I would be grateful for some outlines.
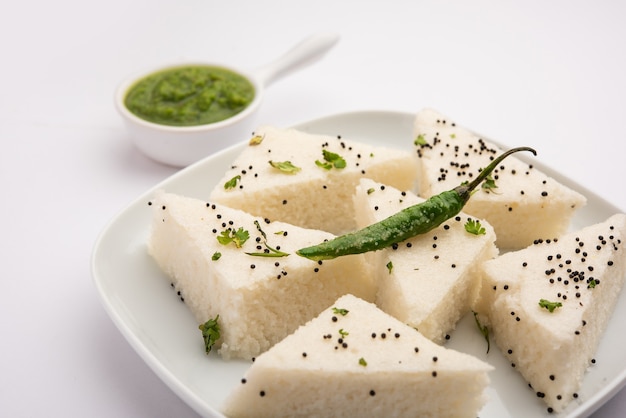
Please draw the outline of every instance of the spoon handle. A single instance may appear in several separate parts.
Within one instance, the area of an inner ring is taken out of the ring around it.
[[[291,72],[311,64],[320,58],[337,43],[339,39],[339,35],[332,33],[320,33],[311,36],[305,39],[281,56],[273,61],[256,69],[254,73],[260,83],[266,87]]]

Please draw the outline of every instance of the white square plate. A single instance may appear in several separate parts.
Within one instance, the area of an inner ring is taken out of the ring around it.
[[[92,255],[92,274],[104,306],[113,321],[136,351],[168,386],[201,415],[213,417],[222,417],[219,411],[223,400],[240,379],[250,363],[243,361],[224,361],[217,354],[205,355],[203,341],[194,318],[170,287],[170,282],[147,254],[146,245],[151,217],[148,203],[156,189],[207,200],[211,190],[247,142],[242,142],[182,170],[140,196],[128,207],[115,217],[99,236]],[[485,340],[477,329],[472,317],[468,315],[458,325],[447,346],[476,356],[497,367],[491,374],[491,385],[488,390],[490,401],[480,414],[480,418],[505,417],[554,416],[514,370],[495,347],[487,356]],[[626,318],[626,292],[622,292],[615,311],[596,354],[597,363],[587,373],[578,398],[559,416],[576,417],[589,415],[624,386],[626,380],[626,356],[623,351],[626,341],[626,322],[618,318]],[[370,144],[411,150],[414,114],[372,111],[340,114],[300,124],[294,128],[314,133],[337,135]],[[621,210],[533,159],[534,166],[562,183],[586,196],[589,203],[577,213],[572,224],[572,230],[602,221]]]

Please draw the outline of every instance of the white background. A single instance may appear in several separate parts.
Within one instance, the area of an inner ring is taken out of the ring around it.
[[[113,105],[113,93],[118,83],[131,73],[181,59],[202,59],[252,69],[273,59],[313,32],[329,30],[342,34],[340,43],[320,62],[269,87],[258,121],[282,127],[335,113],[362,110],[414,111],[432,106],[466,126],[509,146],[530,145],[539,151],[538,159],[625,210],[624,120],[626,113],[626,3],[613,1],[380,1],[219,1],[111,0],[98,2],[61,0],[4,2],[0,16],[0,220],[0,251],[2,290],[0,294],[0,415],[10,417],[68,416],[133,417],[195,416],[194,412],[163,384],[126,342],[101,307],[90,273],[90,256],[95,240],[105,224],[138,195],[178,170],[148,160],[134,148]],[[593,416],[611,417],[626,416],[626,391],[621,392]]]

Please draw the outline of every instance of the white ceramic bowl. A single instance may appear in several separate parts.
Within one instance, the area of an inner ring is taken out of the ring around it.
[[[183,167],[200,160],[222,149],[251,137],[253,131],[256,127],[256,117],[263,98],[264,89],[277,79],[296,69],[314,61],[331,48],[340,39],[336,33],[322,33],[311,36],[294,47],[281,57],[251,73],[217,63],[191,62],[182,62],[161,67],[132,76],[120,84],[115,95],[115,104],[127,127],[135,146],[147,156],[159,162],[172,166]],[[147,121],[131,113],[125,105],[124,100],[129,88],[141,79],[153,73],[171,68],[192,65],[200,65],[221,67],[243,76],[251,82],[255,90],[254,100],[241,112],[225,120],[208,124],[184,127],[164,125]]]
[[[129,78],[118,86],[115,96],[115,104],[127,127],[135,146],[146,155],[156,161],[169,165],[180,167],[186,166],[231,145],[242,141],[250,136],[255,127],[257,111],[260,107],[263,95],[264,86],[255,76],[220,64],[190,62],[169,65],[147,71]],[[251,103],[239,113],[225,120],[207,124],[191,126],[172,126],[155,123],[142,119],[129,111],[124,102],[128,90],[139,80],[153,73],[172,68],[195,65],[220,67],[239,74],[248,79],[254,87],[256,93]]]

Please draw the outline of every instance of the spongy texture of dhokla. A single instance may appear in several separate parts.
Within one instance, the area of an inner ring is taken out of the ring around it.
[[[314,319],[257,358],[238,385],[226,400],[222,409],[228,418],[333,417],[476,417],[485,402],[484,389],[488,386],[491,366],[469,355],[444,348],[432,342],[410,327],[385,313],[372,304],[350,295],[345,295]]]
[[[330,233],[305,229],[279,222],[269,222],[241,211],[174,194],[160,192],[152,200],[153,219],[148,244],[148,251],[161,269],[167,274],[198,322],[203,323],[218,316],[222,335],[216,346],[224,358],[253,358],[295,330],[298,326],[316,316],[339,296],[349,292],[368,300],[373,300],[375,293],[374,281],[362,256],[351,256],[319,263],[295,255],[296,249],[333,237]],[[224,236],[232,237],[235,231],[247,231],[249,238],[238,248],[234,241],[226,244],[218,242],[218,238]],[[270,248],[290,254],[285,257],[267,257]],[[257,256],[248,254],[261,253],[267,256]]]
[[[416,163],[410,152],[383,147],[372,146],[337,136],[311,134],[296,130],[265,126],[257,129],[252,139],[212,191],[210,200],[257,215],[286,222],[306,228],[319,229],[338,234],[354,229],[353,211],[351,197],[359,178],[368,177],[404,189],[409,189],[415,186],[417,172]],[[335,167],[335,155],[345,160],[345,167]],[[285,168],[281,170],[276,166],[287,162],[297,168],[292,170]],[[236,179],[236,186],[227,188],[223,186],[232,179]]]
[[[476,308],[481,318],[491,329],[497,344],[531,386],[553,411],[559,412],[573,399],[592,360],[623,285],[626,269],[626,250],[623,243],[626,238],[626,214],[617,214],[602,222],[552,240],[544,240],[522,250],[507,253],[482,265],[484,279],[481,302]],[[556,302],[563,306],[548,305]]]
[[[508,157],[492,174],[497,189],[482,189],[472,195],[464,210],[468,213],[488,221],[495,228],[498,248],[509,250],[524,248],[536,239],[558,236],[567,231],[575,211],[586,204],[586,198],[513,155]],[[495,145],[483,139],[467,129],[459,126],[442,114],[431,109],[424,109],[417,113],[414,125],[414,131],[419,171],[419,196],[428,197],[458,186],[461,182],[470,180],[495,157],[503,151]]]
[[[376,304],[384,311],[419,330],[423,335],[437,343],[442,343],[461,317],[470,311],[481,282],[477,269],[481,262],[497,256],[498,250],[495,244],[496,237],[493,229],[485,220],[479,220],[462,213],[427,233],[415,237],[383,250],[366,254],[376,271],[378,286]],[[405,208],[425,201],[413,193],[399,190],[364,178],[356,189],[354,200],[358,226],[363,227],[382,220]],[[473,234],[464,229],[469,219],[479,222],[485,233]]]

